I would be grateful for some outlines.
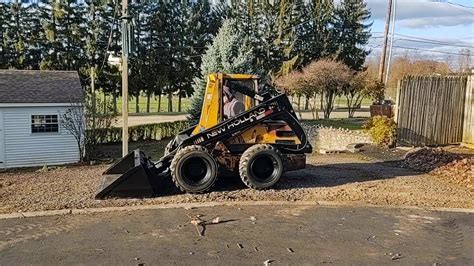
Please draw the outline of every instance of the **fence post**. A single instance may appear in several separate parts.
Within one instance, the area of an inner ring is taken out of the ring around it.
[[[474,75],[469,75],[466,86],[465,107],[464,114],[463,129],[463,133],[462,142],[465,143],[474,144]]]
[[[401,81],[399,79],[397,82],[396,99],[395,105],[394,108],[394,120],[398,125],[398,117],[400,102],[400,89],[401,89],[400,85]]]

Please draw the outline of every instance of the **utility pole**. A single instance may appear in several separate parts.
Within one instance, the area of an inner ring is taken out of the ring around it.
[[[386,57],[387,47],[389,28],[392,10],[392,0],[388,0],[388,8],[387,12],[386,19],[384,34],[384,40],[382,48],[380,61],[378,77],[380,82],[384,82],[385,59]]]
[[[387,65],[385,77],[385,84],[389,83],[388,82],[389,77],[390,73],[391,61],[393,50],[393,46],[395,30],[395,25],[397,4],[397,0],[394,0],[393,3],[393,7],[391,23],[391,28],[390,33],[391,31],[390,39],[389,52],[387,61]]]
[[[128,153],[128,54],[129,52],[128,45],[129,44],[128,39],[132,36],[128,36],[128,25],[129,21],[128,12],[128,0],[122,0],[122,154],[124,158]]]
[[[90,71],[91,87],[92,113],[92,129],[95,130],[96,122],[96,101],[95,82],[95,67],[93,66],[92,65]]]

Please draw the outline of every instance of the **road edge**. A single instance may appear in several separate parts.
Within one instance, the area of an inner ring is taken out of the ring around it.
[[[315,201],[295,201],[291,202],[287,201],[235,201],[233,202],[215,202],[193,203],[158,204],[152,205],[142,205],[115,207],[86,208],[82,209],[69,209],[53,210],[26,212],[21,212],[4,214],[0,214],[0,220],[19,218],[42,217],[49,216],[90,214],[111,212],[149,210],[164,209],[175,209],[179,208],[190,209],[209,207],[226,206],[261,206],[265,205],[282,206],[310,206],[333,207],[358,207],[381,208],[398,209],[447,212],[470,213],[474,213],[474,208],[457,208],[435,207],[402,206],[398,205],[384,205],[366,204],[354,202]]]

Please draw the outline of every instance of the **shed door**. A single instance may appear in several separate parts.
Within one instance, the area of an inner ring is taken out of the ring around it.
[[[0,169],[5,168],[5,148],[4,127],[4,123],[3,114],[1,110],[0,111]]]

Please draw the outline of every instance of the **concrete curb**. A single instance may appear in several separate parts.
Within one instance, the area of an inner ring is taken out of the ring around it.
[[[25,212],[21,212],[20,214],[25,218],[34,217],[53,216],[58,215],[62,215],[71,214],[71,210],[69,209],[63,209],[59,210],[53,210],[43,211]]]
[[[160,204],[156,205],[140,205],[134,206],[112,207],[91,208],[81,209],[69,209],[53,210],[29,212],[23,212],[4,214],[0,214],[0,220],[8,219],[21,218],[42,217],[73,214],[71,215],[89,214],[113,212],[148,210],[167,209],[176,209],[180,208],[189,209],[209,207],[228,206],[263,206],[267,205],[278,206],[310,206],[333,207],[362,207],[375,208],[398,209],[428,211],[450,212],[467,213],[474,213],[474,208],[456,208],[434,207],[401,206],[393,205],[381,205],[367,204],[352,202],[315,201],[295,201],[291,202],[285,201],[258,201],[254,202],[250,201],[237,201],[233,202],[215,202],[193,203]]]

